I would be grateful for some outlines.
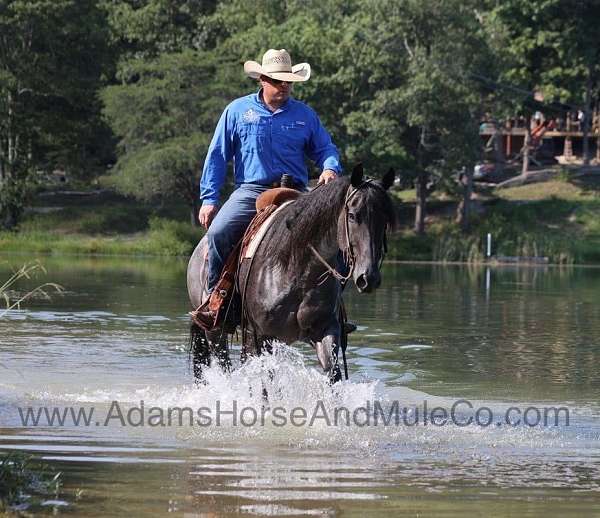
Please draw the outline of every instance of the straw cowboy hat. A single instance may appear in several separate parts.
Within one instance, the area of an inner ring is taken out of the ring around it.
[[[277,80],[289,82],[299,82],[306,81],[310,78],[311,68],[308,63],[300,63],[292,66],[291,59],[289,53],[284,49],[277,50],[273,49],[269,49],[262,57],[262,65],[254,61],[246,61],[244,64],[244,70],[247,75],[252,78],[257,79],[262,75]]]

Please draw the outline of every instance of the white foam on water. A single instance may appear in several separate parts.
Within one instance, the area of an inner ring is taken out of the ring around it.
[[[342,449],[374,455],[383,450],[396,457],[434,454],[445,456],[488,456],[567,452],[596,445],[592,450],[586,449],[587,454],[598,454],[598,430],[588,428],[505,426],[454,425],[436,426],[430,423],[413,425],[416,409],[426,400],[430,409],[439,406],[449,411],[455,400],[436,397],[404,387],[389,388],[379,381],[343,381],[331,387],[323,373],[305,363],[303,356],[297,349],[277,343],[272,354],[254,358],[231,372],[225,372],[216,366],[204,369],[204,384],[185,383],[166,385],[100,387],[91,385],[79,392],[32,391],[28,395],[33,404],[40,401],[64,405],[92,406],[104,418],[114,401],[118,402],[124,420],[129,410],[143,407],[143,411],[135,410],[135,422],[143,412],[144,426],[122,426],[118,419],[111,420],[112,432],[120,436],[131,435],[173,440],[198,447],[223,443],[294,447],[309,449],[315,448]],[[375,404],[388,414],[395,401],[399,401],[400,421],[384,424],[381,413],[375,420]],[[482,401],[472,402],[474,407],[487,406],[497,412],[504,412],[509,403]],[[180,424],[177,412],[168,423],[168,415],[175,407],[189,409]],[[147,425],[151,414],[155,415],[154,426]],[[198,409],[203,409],[204,419],[199,419]],[[235,410],[236,418],[224,413]],[[193,413],[193,423],[188,422]]]

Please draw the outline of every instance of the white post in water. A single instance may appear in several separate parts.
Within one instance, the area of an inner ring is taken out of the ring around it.
[[[491,233],[488,233],[487,236],[487,250],[486,257],[489,258],[491,257],[491,243],[492,245]]]

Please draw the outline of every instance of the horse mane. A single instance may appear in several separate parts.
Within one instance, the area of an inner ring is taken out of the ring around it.
[[[344,176],[301,195],[282,213],[283,217],[275,219],[269,238],[264,244],[264,253],[282,264],[293,262],[300,265],[302,260],[309,252],[308,244],[316,246],[331,233],[337,233],[337,224],[339,215],[344,206],[347,192],[350,185],[350,177]],[[395,211],[393,205],[388,196],[384,194],[382,189],[372,186],[366,189],[366,194],[372,204],[378,201],[385,213],[390,225],[395,222]],[[378,197],[377,201],[370,197]]]

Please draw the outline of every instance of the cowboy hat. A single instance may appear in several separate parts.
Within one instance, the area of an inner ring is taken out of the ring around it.
[[[292,66],[289,53],[284,49],[277,50],[273,49],[269,49],[262,57],[262,65],[254,61],[246,61],[244,64],[244,71],[250,78],[259,79],[261,75],[277,80],[289,82],[299,82],[306,81],[310,78],[311,69],[309,63],[300,63]]]

